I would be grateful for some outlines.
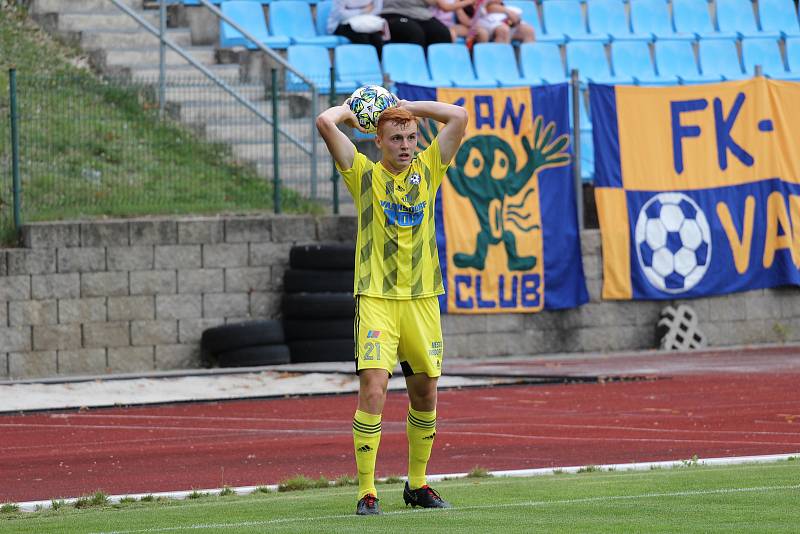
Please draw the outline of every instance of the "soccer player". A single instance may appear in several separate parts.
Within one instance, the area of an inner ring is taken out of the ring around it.
[[[359,377],[358,405],[353,421],[354,444],[359,483],[357,515],[381,514],[374,482],[376,458],[381,434],[381,419],[389,379],[399,359],[405,378],[410,403],[406,425],[409,448],[408,478],[403,495],[406,504],[428,508],[446,508],[451,506],[426,484],[426,470],[436,431],[437,380],[441,373],[443,347],[438,298],[444,292],[436,242],[434,217],[436,193],[465,133],[467,114],[463,108],[441,102],[400,100],[398,105],[382,112],[378,121],[375,142],[381,153],[381,161],[373,162],[359,152],[337,125],[343,123],[359,128],[355,117],[347,104],[330,108],[319,115],[316,124],[354,200],[358,217],[354,288],[356,311],[354,324],[356,371]],[[417,154],[417,117],[430,118],[444,125],[426,149]]]

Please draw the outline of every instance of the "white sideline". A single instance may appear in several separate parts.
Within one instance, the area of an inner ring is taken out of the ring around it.
[[[749,463],[766,463],[787,460],[792,457],[800,457],[800,452],[795,453],[751,456],[676,460],[668,461],[597,465],[592,468],[599,471],[639,471],[660,468],[681,467],[688,464],[707,465],[733,465]],[[113,495],[108,497],[108,502],[114,504],[125,498],[131,498],[140,499],[146,496],[161,497],[179,500],[185,499],[193,493],[206,493],[210,495],[219,495],[224,488],[204,489],[149,493]],[[576,473],[582,470],[586,470],[588,466],[570,466],[568,467],[544,468],[496,471],[488,472],[494,477],[527,477],[547,475],[558,473]],[[42,500],[17,503],[20,511],[31,512],[52,508],[52,500]],[[239,495],[247,495],[255,492],[260,488],[266,488],[272,491],[277,491],[278,484],[269,485],[236,487],[228,489]],[[428,481],[440,481],[446,479],[465,478],[469,473],[454,473],[450,474],[427,475]],[[67,505],[73,504],[79,498],[56,499]]]

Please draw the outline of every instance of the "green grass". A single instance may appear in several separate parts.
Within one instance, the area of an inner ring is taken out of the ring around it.
[[[379,495],[385,516],[365,518],[354,516],[356,489],[334,487],[286,493],[260,493],[242,497],[209,497],[197,500],[153,503],[133,503],[117,508],[108,507],[77,510],[73,508],[32,513],[16,513],[0,519],[0,531],[25,533],[52,532],[194,532],[252,533],[263,532],[345,532],[407,533],[412,532],[597,532],[601,533],[636,532],[797,532],[797,502],[800,495],[800,464],[784,461],[777,463],[648,471],[597,471],[526,478],[468,478],[437,483],[434,487],[456,506],[450,510],[413,510],[402,505],[402,486],[379,486]]]
[[[145,87],[107,83],[80,66],[79,52],[54,41],[25,19],[25,11],[0,0],[0,130],[0,230],[7,234],[11,220],[9,85],[8,68],[17,68],[20,130],[23,221],[32,221],[136,215],[268,211],[273,207],[273,185],[249,167],[237,164],[226,145],[205,142],[181,125],[168,120],[159,120],[153,91]],[[285,188],[281,191],[282,211],[298,213],[322,213],[324,208]]]

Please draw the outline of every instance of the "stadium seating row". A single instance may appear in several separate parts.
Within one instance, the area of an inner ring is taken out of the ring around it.
[[[538,41],[562,44],[577,41],[596,41],[605,43],[618,41],[699,40],[758,38],[782,39],[800,36],[800,27],[793,0],[760,0],[754,12],[752,0],[715,0],[716,21],[706,0],[671,0],[671,9],[667,0],[628,0],[629,6],[625,7],[625,0],[588,0],[584,11],[579,0],[555,0],[542,3],[542,21],[534,0],[506,0],[506,4],[520,8],[524,20],[533,26]],[[307,0],[229,0],[221,3],[223,13],[255,35],[267,46],[283,49],[292,44],[317,44],[331,48],[346,41],[343,37],[328,35],[324,28],[333,0],[322,0],[316,3],[315,16]],[[222,23],[220,46],[224,48],[239,46],[256,47],[226,23]],[[268,22],[261,6],[270,3]]]
[[[613,84],[664,85],[706,83],[743,79],[755,75],[756,64],[762,66],[764,75],[777,79],[800,81],[800,38],[786,39],[786,64],[777,41],[768,39],[748,38],[742,41],[742,59],[733,40],[712,40],[699,42],[699,65],[696,60],[692,44],[686,41],[660,41],[653,44],[655,61],[651,61],[650,46],[646,42],[621,41],[611,45],[611,64],[607,58],[604,44],[596,42],[574,42],[566,44],[566,65],[562,64],[558,44],[537,42],[521,44],[518,63],[512,45],[497,43],[480,43],[475,45],[472,59],[466,46],[459,44],[437,44],[429,47],[427,57],[419,45],[398,43],[385,45],[381,64],[374,48],[369,45],[344,44],[333,49],[337,92],[346,93],[363,84],[382,84],[384,72],[393,81],[433,87],[473,87],[484,88],[561,83],[567,81],[567,72],[578,69],[581,82]],[[288,62],[316,83],[321,92],[328,93],[331,65],[328,50],[320,45],[290,45],[288,49]],[[297,77],[289,76],[287,80],[287,90],[308,90]]]

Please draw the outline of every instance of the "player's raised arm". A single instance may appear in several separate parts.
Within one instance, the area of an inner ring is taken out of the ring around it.
[[[401,100],[398,105],[405,108],[418,117],[430,118],[444,124],[443,128],[438,132],[438,140],[442,163],[447,164],[452,160],[458,149],[464,136],[468,118],[467,112],[461,107],[447,103],[432,101],[411,101]]]
[[[341,123],[345,123],[358,128],[356,119],[349,107],[345,104],[332,107],[319,114],[316,120],[316,125],[331,155],[342,170],[346,170],[352,167],[355,155],[355,146],[347,136],[336,126]]]

